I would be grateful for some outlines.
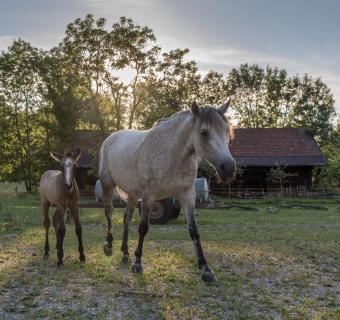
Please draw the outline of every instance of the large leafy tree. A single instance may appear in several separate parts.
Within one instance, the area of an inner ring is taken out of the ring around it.
[[[257,65],[252,65],[244,64],[237,68],[232,69],[227,78],[226,85],[227,95],[233,95],[233,107],[239,127],[305,127],[318,141],[322,146],[329,138],[329,134],[332,130],[332,121],[335,114],[334,103],[334,99],[330,90],[326,84],[319,78],[315,79],[308,75],[288,77],[286,71],[282,69],[268,67],[264,69]]]
[[[55,48],[48,52],[45,52],[39,65],[39,73],[43,82],[40,88],[40,91],[46,103],[41,110],[43,117],[42,121],[46,132],[48,146],[52,146],[58,150],[62,150],[67,147],[71,140],[75,131],[79,124],[81,116],[81,110],[84,103],[83,97],[86,93],[82,79],[73,68],[70,67],[70,63],[61,52],[59,48]]]
[[[27,191],[31,192],[35,181],[38,177],[39,170],[44,162],[41,154],[45,152],[45,140],[44,131],[40,123],[40,108],[46,103],[40,93],[41,79],[37,70],[41,57],[41,52],[37,49],[32,47],[28,42],[18,39],[9,47],[7,52],[3,52],[0,57],[0,99],[2,106],[2,140],[5,136],[8,140],[4,143],[6,152],[0,157],[1,165],[8,169],[3,173],[7,179],[24,180]]]

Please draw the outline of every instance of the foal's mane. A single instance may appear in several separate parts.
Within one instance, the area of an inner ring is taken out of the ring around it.
[[[64,157],[68,156],[72,157],[73,155],[70,149],[66,149],[64,152]]]

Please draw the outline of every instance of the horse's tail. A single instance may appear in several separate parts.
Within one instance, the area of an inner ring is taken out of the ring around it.
[[[126,202],[127,202],[128,196],[128,194],[117,186],[116,187],[116,191],[121,199]]]

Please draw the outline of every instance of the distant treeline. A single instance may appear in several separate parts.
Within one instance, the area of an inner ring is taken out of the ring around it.
[[[125,128],[148,128],[157,120],[184,109],[194,100],[202,104],[219,104],[232,96],[231,115],[239,127],[305,127],[323,147],[328,145],[334,131],[332,119],[335,115],[333,95],[327,85],[319,79],[306,75],[288,76],[284,69],[245,64],[233,69],[226,76],[213,70],[204,76],[199,73],[196,62],[187,60],[188,49],[175,49],[165,53],[157,44],[156,37],[150,28],[136,24],[132,19],[122,17],[109,28],[105,19],[88,15],[83,19],[77,19],[66,27],[65,37],[55,47],[48,51],[33,47],[26,41],[18,38],[0,57],[0,181],[24,181],[28,193],[33,190],[42,171],[51,165],[48,153],[51,149],[61,151],[68,145],[76,129],[98,129],[104,134]],[[130,75],[130,82],[123,81],[121,76],[124,72]]]

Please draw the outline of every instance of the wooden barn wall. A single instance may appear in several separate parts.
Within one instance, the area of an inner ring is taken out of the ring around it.
[[[268,174],[270,170],[270,167],[247,167],[244,171],[241,176],[239,176],[231,183],[230,188],[260,188],[265,190],[268,188],[278,188],[280,184],[275,184],[268,179]],[[300,167],[287,167],[285,172],[291,173],[296,175],[289,178],[288,183],[285,184],[285,187],[290,187],[303,186],[310,187],[312,180],[312,168],[314,167],[308,166],[303,167],[299,166]],[[220,184],[214,179],[212,179],[210,185],[210,189],[216,188],[229,187],[229,185],[225,184]]]
[[[97,179],[95,177],[91,176],[88,175],[88,170],[89,172],[90,168],[86,168],[80,167],[77,169],[76,178],[76,179],[79,189],[93,189]]]

